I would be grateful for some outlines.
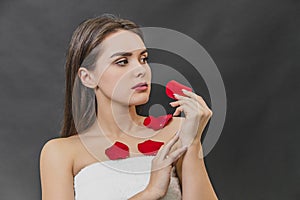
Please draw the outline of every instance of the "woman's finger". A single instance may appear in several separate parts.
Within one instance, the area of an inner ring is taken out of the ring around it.
[[[197,97],[198,95],[191,91],[189,91],[182,89],[182,92],[187,96],[196,100],[197,100]]]
[[[165,145],[162,145],[159,149],[156,154],[156,158],[159,158],[161,156],[163,149]]]
[[[175,116],[179,114],[180,114],[180,112],[191,113],[194,111],[198,111],[202,113],[202,112],[206,115],[210,116],[212,115],[212,111],[208,108],[206,104],[203,107],[202,104],[200,102],[188,97],[184,97],[180,95],[174,95],[177,96],[179,100],[174,102],[171,102],[170,104],[172,107],[180,105],[181,106],[186,105],[185,108],[179,107],[177,109],[173,115]],[[195,95],[197,96],[204,101],[201,96]]]
[[[191,113],[193,113],[198,110],[199,110],[203,109],[199,106],[201,105],[195,105],[187,103],[185,104],[183,104],[176,108],[175,113],[174,111],[173,116],[177,116],[178,115],[182,112],[185,112],[183,113],[187,116]]]
[[[188,100],[186,101],[194,100],[192,98],[184,96],[178,94],[174,94],[174,95],[177,99],[178,100]]]
[[[173,152],[169,154],[166,158],[166,160],[168,163],[172,163],[178,159],[188,148],[188,146],[184,146],[182,147],[177,149]]]
[[[198,101],[194,99],[189,97],[185,97],[177,94],[174,94],[178,100],[174,102],[171,102],[170,105],[173,106],[171,107],[180,105],[185,104],[190,104],[192,106],[196,106],[196,108],[202,107],[201,103]]]
[[[184,104],[186,103],[187,104],[194,104],[192,105],[196,104],[194,105],[199,104],[200,104],[200,103],[190,98],[186,98],[188,99],[183,99],[168,103],[172,106],[172,107]]]
[[[176,142],[179,138],[179,131],[176,132],[176,133],[166,145],[161,148],[161,153],[160,151],[159,158],[160,156],[163,160],[169,152],[173,144],[177,143]]]
[[[177,108],[176,107],[175,113],[174,111],[173,116],[177,116],[178,115],[182,112],[184,111],[182,106],[181,106]]]
[[[184,94],[194,99],[200,103],[201,105],[202,106],[207,109],[209,109],[209,108],[206,103],[202,97],[198,95],[193,92],[185,90],[182,90]]]

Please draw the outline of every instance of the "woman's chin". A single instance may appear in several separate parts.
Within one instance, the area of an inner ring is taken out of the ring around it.
[[[138,97],[136,96],[137,97],[132,97],[130,103],[130,105],[137,105],[135,106],[140,105],[146,104],[149,100],[149,95],[147,94],[143,94],[145,95],[139,95]]]

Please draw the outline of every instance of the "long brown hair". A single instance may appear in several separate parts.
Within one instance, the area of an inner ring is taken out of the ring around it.
[[[64,112],[64,116],[60,133],[60,137],[67,137],[78,134],[91,126],[95,120],[95,115],[97,111],[97,102],[95,97],[94,90],[85,86],[79,81],[74,81],[78,79],[78,69],[81,67],[85,67],[89,70],[91,70],[95,67],[94,62],[96,57],[92,55],[92,61],[87,64],[83,63],[86,58],[91,55],[92,50],[102,42],[106,36],[119,30],[127,30],[135,32],[143,39],[142,35],[138,28],[140,27],[131,21],[120,18],[110,14],[105,14],[98,17],[88,19],[79,24],[72,36],[66,56],[65,71],[66,78],[65,81],[65,93]],[[75,100],[79,102],[74,102],[74,98],[72,96],[74,87],[78,88],[80,92],[78,93],[79,97]],[[82,112],[73,113],[71,108],[81,109]],[[74,117],[77,120],[85,123],[77,124],[75,128]]]

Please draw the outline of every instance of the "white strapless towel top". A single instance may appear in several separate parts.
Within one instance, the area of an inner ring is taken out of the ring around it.
[[[154,156],[137,156],[135,157],[130,157],[123,159],[103,161],[104,162],[97,162],[89,165],[80,170],[74,177],[74,184],[75,200],[126,200],[145,189],[149,182],[151,171],[151,163]],[[161,199],[166,200],[182,200],[181,191],[178,177],[176,176],[175,165],[172,169],[170,184],[166,195]]]

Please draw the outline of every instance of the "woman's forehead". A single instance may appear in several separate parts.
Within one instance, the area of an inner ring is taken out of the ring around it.
[[[105,38],[101,44],[102,50],[102,56],[109,57],[110,57],[114,54],[120,52],[132,52],[138,50],[142,50],[146,49],[146,48],[140,36],[135,33],[131,31],[123,30],[121,30],[111,34]]]

